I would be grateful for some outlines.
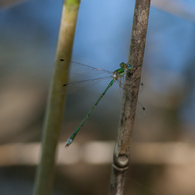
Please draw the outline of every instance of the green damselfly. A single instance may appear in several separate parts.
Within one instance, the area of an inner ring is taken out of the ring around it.
[[[126,72],[131,69],[132,66],[123,62],[120,63],[120,68],[115,70],[116,71],[112,72],[105,70],[97,68],[92,67],[87,65],[71,61],[70,60],[70,65],[71,65],[73,69],[71,70],[75,70],[74,69],[78,71],[78,67],[79,67],[88,71],[93,72],[97,75],[103,73],[105,73],[110,74],[109,78],[113,78],[112,79],[106,88],[95,103],[91,109],[84,118],[79,125],[72,134],[69,138],[66,143],[66,147],[67,147],[72,143],[74,139],[86,120],[90,115],[99,102],[103,97],[111,86],[117,81],[119,81],[120,88],[121,86],[121,81],[122,79],[124,84],[124,77],[126,76]],[[90,83],[98,82],[108,78],[108,76],[106,77],[102,77],[90,80],[85,80],[69,83],[63,85],[60,91],[63,93],[63,92],[67,86],[68,86],[73,89],[73,88],[77,87],[75,86],[84,85]],[[59,59],[62,63],[66,60],[63,59]],[[55,67],[61,69],[60,65],[59,67]],[[144,109],[146,108],[142,107],[143,110],[146,110]]]

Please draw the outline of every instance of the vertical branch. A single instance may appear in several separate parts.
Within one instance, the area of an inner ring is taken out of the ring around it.
[[[69,65],[66,60],[62,63],[59,59],[61,58],[71,60],[72,49],[75,31],[78,12],[79,8],[80,0],[64,0],[63,8],[62,11],[60,28],[56,54],[56,67],[57,67],[54,71],[53,78],[51,83],[49,95],[47,104],[47,108],[45,117],[43,133],[42,144],[42,149],[41,160],[37,171],[34,189],[34,195],[50,195],[52,192],[54,176],[55,159],[56,153],[56,149],[59,137],[62,120],[64,104],[65,94],[60,94],[59,89],[63,84],[67,82],[68,76],[68,71],[61,71],[69,69]],[[58,68],[60,64],[60,70]]]
[[[122,111],[118,133],[117,141],[115,145],[111,177],[110,186],[110,195],[122,195],[124,189],[125,177],[130,161],[130,150],[131,138],[133,130],[136,109],[141,73],[145,44],[146,36],[148,21],[150,4],[150,0],[136,0],[134,12],[133,23],[130,47],[129,51],[128,62],[132,65],[132,69],[127,73],[124,93],[123,96],[123,104]]]

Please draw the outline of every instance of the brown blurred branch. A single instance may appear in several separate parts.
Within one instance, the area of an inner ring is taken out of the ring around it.
[[[151,3],[151,5],[159,9],[169,13],[186,19],[190,21],[195,22],[195,7],[189,6],[187,2],[176,0],[153,0]]]
[[[131,155],[135,157],[131,160],[131,164],[136,164],[143,165],[141,164],[156,165],[175,165],[186,166],[195,164],[195,147],[185,142],[168,142],[164,143],[158,142],[148,142],[140,143],[134,142],[131,151]],[[85,163],[89,165],[106,165],[111,163],[112,159],[112,153],[114,142],[99,142],[87,142],[83,145],[81,145],[76,142],[66,151],[66,155],[64,155],[64,142],[59,143],[58,148],[58,154],[57,165],[76,165],[81,163]],[[36,166],[39,162],[39,154],[41,150],[41,143],[15,143],[11,144],[0,145],[0,167],[15,166],[17,165],[22,166]],[[94,150],[96,154],[94,157]],[[82,156],[78,155],[82,153]]]
[[[149,13],[150,5],[150,0],[136,0],[134,12],[133,25],[132,30],[130,47],[129,51],[128,62],[132,65],[132,69],[127,73],[125,86],[123,98],[123,105],[120,124],[119,127],[117,141],[115,147],[113,161],[111,177],[110,188],[110,195],[121,195],[123,194],[125,179],[125,175],[129,165],[130,157],[130,151],[131,137],[133,130],[138,94],[141,75],[141,70],[143,61],[145,44]]]
[[[7,7],[16,5],[24,2],[28,0],[1,0],[0,3],[0,7]]]

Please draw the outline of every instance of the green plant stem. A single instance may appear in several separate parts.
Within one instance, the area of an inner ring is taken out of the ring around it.
[[[132,69],[127,73],[125,87],[123,97],[123,104],[120,122],[117,139],[114,152],[112,169],[109,195],[122,195],[124,190],[125,177],[130,161],[130,152],[131,138],[133,130],[138,94],[141,75],[141,70],[143,61],[145,44],[149,13],[150,4],[150,0],[136,0],[134,12],[131,40],[128,59],[128,63],[132,65]],[[131,85],[133,82],[133,86]]]
[[[58,92],[60,86],[67,82],[68,78],[67,72],[57,68],[54,71],[53,78],[51,83],[46,112],[44,124],[43,134],[42,141],[42,151],[40,163],[37,170],[33,195],[50,195],[52,192],[54,177],[54,172],[56,152],[57,145],[59,138],[63,114],[65,94],[62,94]],[[58,66],[59,59],[61,58],[69,60],[71,59],[72,50],[76,24],[80,1],[76,0],[65,0],[63,6],[62,11],[60,28],[58,41],[56,55],[56,62],[57,62],[56,66]],[[69,64],[65,61],[63,64],[63,68],[68,70]]]

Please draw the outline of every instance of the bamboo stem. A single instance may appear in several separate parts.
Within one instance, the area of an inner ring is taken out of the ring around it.
[[[112,169],[109,195],[122,195],[124,190],[125,178],[126,173],[130,162],[130,150],[131,138],[133,130],[137,102],[138,96],[139,86],[140,82],[142,65],[143,61],[145,44],[149,13],[150,4],[150,0],[136,0],[134,12],[133,23],[130,47],[129,51],[128,62],[132,65],[132,69],[127,73],[125,87],[123,97],[123,104],[122,111],[118,133],[117,139],[114,152]],[[133,82],[133,86],[131,85]]]
[[[63,114],[65,94],[59,93],[59,89],[63,84],[67,82],[68,78],[68,71],[61,71],[69,69],[69,65],[67,61],[61,62],[60,61],[61,58],[69,60],[71,59],[72,50],[75,31],[77,18],[80,2],[80,0],[64,0],[62,11],[60,28],[56,54],[56,67],[57,67],[54,71],[53,78],[51,83],[46,112],[44,124],[42,143],[42,149],[41,160],[39,165],[37,171],[33,195],[50,195],[52,192],[54,177],[54,170],[55,164],[56,150],[59,138]],[[60,64],[61,69],[58,69]]]

